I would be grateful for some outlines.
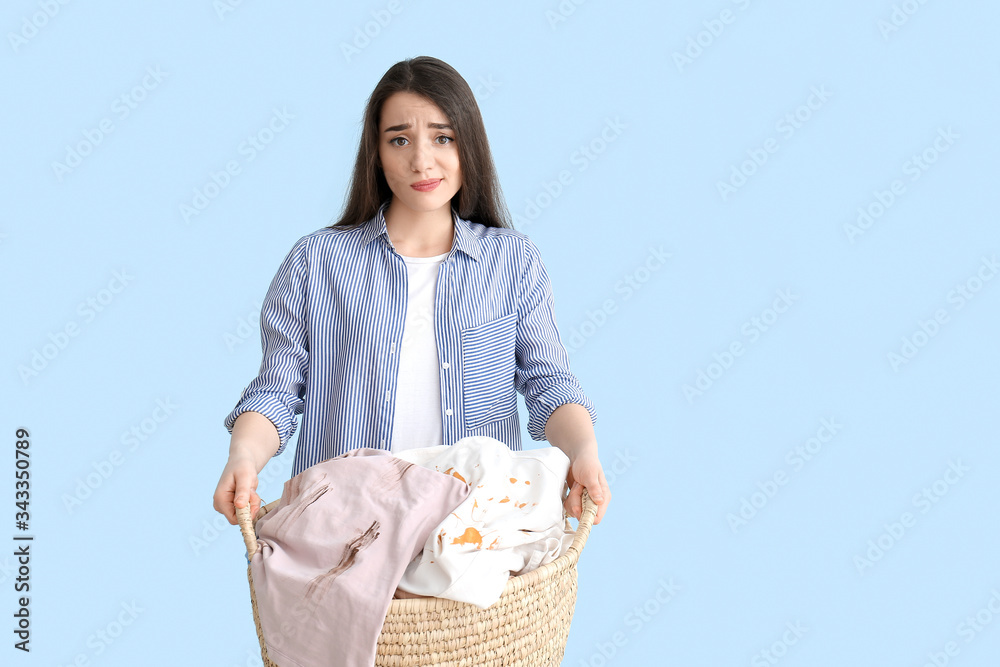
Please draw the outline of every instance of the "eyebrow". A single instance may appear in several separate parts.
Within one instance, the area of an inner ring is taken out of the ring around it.
[[[426,127],[433,129],[444,129],[453,130],[452,125],[445,123],[428,123]],[[393,132],[408,129],[412,126],[408,123],[397,125],[386,128],[385,132]]]

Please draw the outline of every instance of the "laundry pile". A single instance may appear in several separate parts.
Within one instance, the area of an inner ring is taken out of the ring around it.
[[[575,534],[565,529],[562,495],[570,460],[556,447],[514,452],[502,442],[488,437],[467,437],[451,445],[406,450],[393,454],[384,450],[360,448],[312,466],[286,482],[278,505],[255,523],[259,547],[250,562],[262,631],[270,658],[282,667],[363,666],[374,664],[377,642],[391,599],[430,596],[467,602],[485,609],[498,600],[509,577],[524,574],[565,554]]]

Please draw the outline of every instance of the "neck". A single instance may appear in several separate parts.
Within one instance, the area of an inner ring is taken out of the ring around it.
[[[423,212],[404,208],[394,197],[384,212],[388,236],[393,246],[401,255],[416,257],[431,257],[449,252],[453,242],[453,222],[450,204],[436,210]]]

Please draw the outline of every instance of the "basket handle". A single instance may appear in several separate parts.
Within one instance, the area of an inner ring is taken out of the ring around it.
[[[582,509],[573,541],[567,551],[575,551],[578,558],[587,540],[597,513],[598,507],[591,497],[588,490],[584,488],[581,499]]]
[[[241,532],[246,546],[248,559],[252,558],[257,549],[257,541],[253,525],[253,519],[250,512],[250,503],[248,502],[246,506],[242,508],[238,507],[235,508],[236,515]]]
[[[590,496],[588,491],[585,487],[582,494],[582,509],[576,532],[576,536],[570,548],[576,550],[578,554],[582,551],[591,530],[597,511],[597,506]],[[258,546],[253,523],[253,518],[250,513],[249,503],[244,508],[235,507],[238,522],[246,546],[248,559],[252,558],[256,551]],[[261,508],[266,510],[262,500]]]

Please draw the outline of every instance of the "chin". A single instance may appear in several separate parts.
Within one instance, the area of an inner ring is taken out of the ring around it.
[[[438,210],[444,207],[450,207],[454,195],[445,197],[441,196],[429,197],[409,198],[408,200],[404,200],[407,206],[416,211],[423,212],[430,212]]]

